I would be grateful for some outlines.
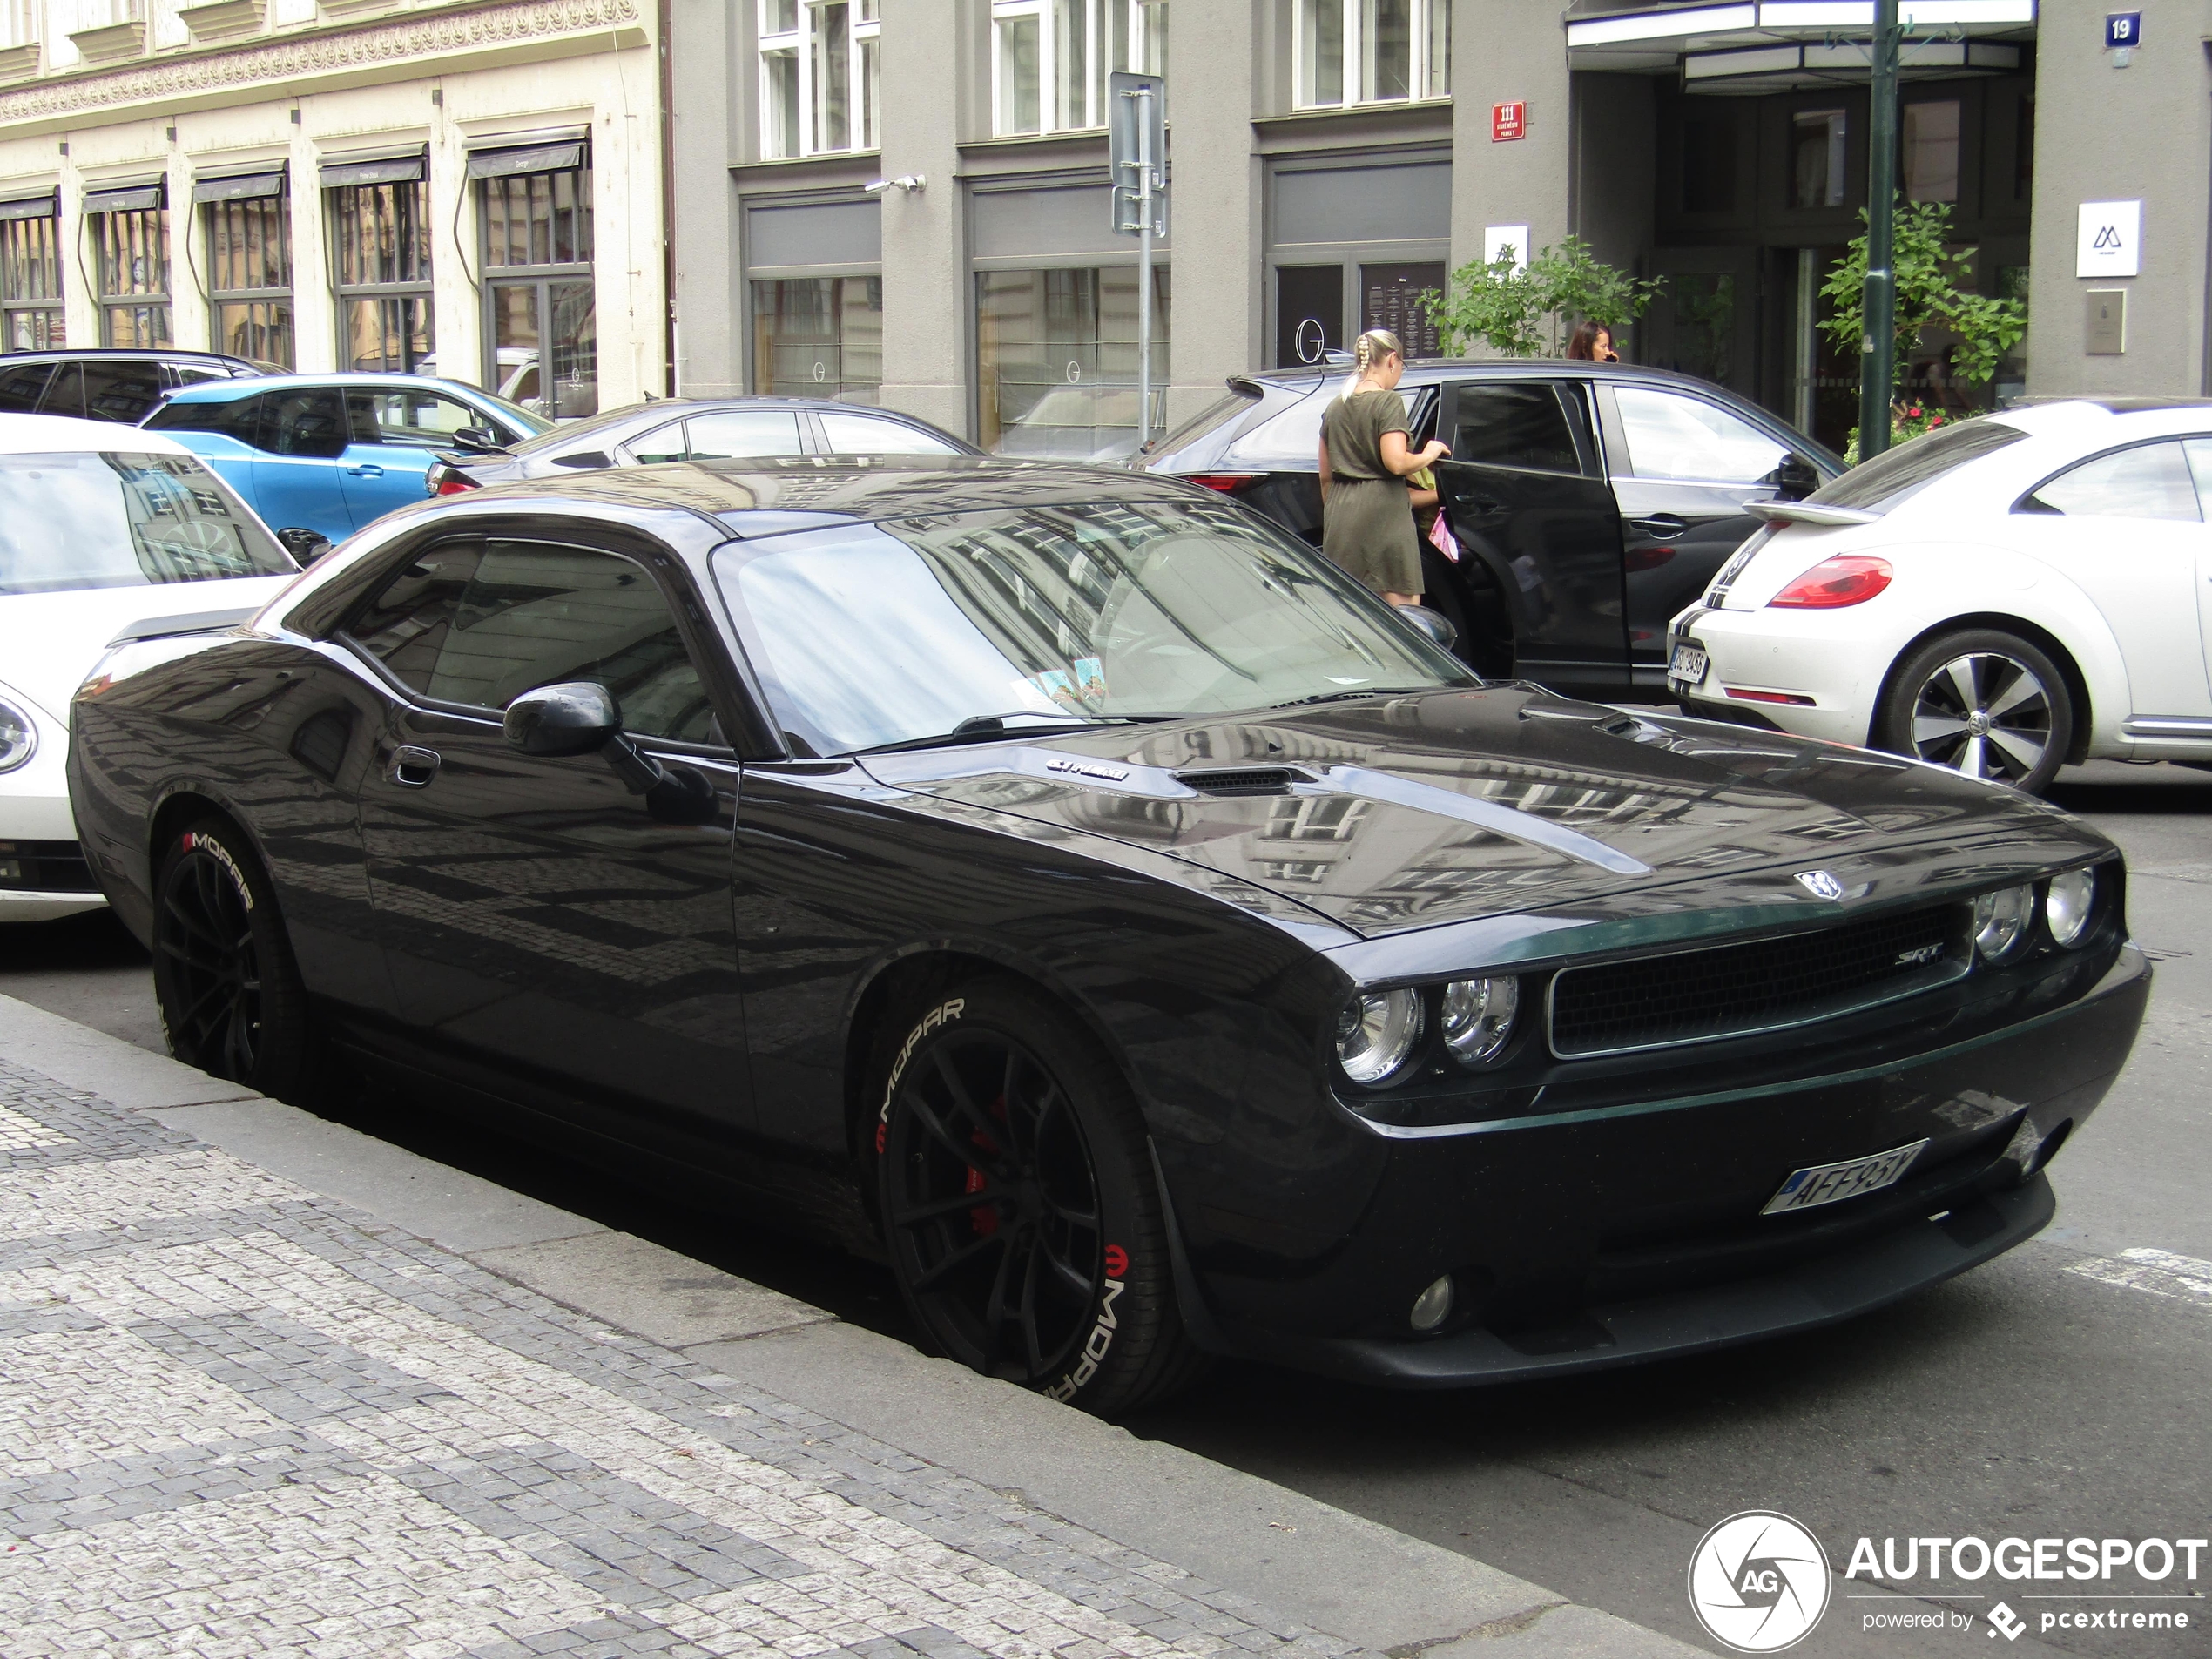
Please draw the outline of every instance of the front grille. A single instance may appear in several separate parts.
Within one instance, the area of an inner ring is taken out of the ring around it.
[[[1959,976],[1968,965],[1965,907],[1953,905],[1881,915],[1787,936],[1560,971],[1550,990],[1551,1044],[1560,1057],[1581,1057],[1661,1047],[1806,1023],[1926,989]]]
[[[1286,766],[1181,771],[1174,774],[1177,781],[1203,794],[1219,796],[1264,796],[1285,794],[1293,784],[1313,782],[1310,773]]]
[[[78,842],[66,841],[0,840],[0,890],[44,892],[90,893],[98,891]]]

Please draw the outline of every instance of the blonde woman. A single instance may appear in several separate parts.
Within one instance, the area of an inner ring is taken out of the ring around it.
[[[1417,605],[1422,594],[1422,577],[1413,493],[1406,479],[1449,454],[1448,445],[1433,440],[1417,454],[1409,449],[1406,408],[1395,389],[1405,369],[1402,342],[1389,330],[1371,330],[1359,335],[1354,348],[1356,372],[1353,383],[1325,411],[1318,458],[1323,507],[1323,550],[1332,560],[1393,604]]]

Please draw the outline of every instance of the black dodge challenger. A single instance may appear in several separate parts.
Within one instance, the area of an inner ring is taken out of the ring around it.
[[[2126,934],[2124,866],[2108,841],[2052,806],[1948,772],[1831,745],[1565,701],[1532,685],[1485,682],[1279,529],[1204,488],[1137,475],[965,460],[792,461],[659,466],[516,485],[408,509],[364,530],[242,628],[145,628],[112,651],[77,698],[70,780],[86,856],[118,915],[149,943],[169,1041],[183,1059],[281,1095],[363,1055],[520,1112],[556,1138],[713,1186],[731,1206],[887,1257],[924,1342],[970,1365],[1109,1413],[1161,1397],[1222,1353],[1410,1386],[1520,1378],[1698,1350],[1843,1318],[1961,1271],[2032,1236],[2054,1211],[2045,1165],[2108,1089],[2141,1022],[2150,972]]]

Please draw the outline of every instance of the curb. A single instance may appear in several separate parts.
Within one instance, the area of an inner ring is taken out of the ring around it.
[[[1315,1629],[1396,1659],[1685,1659],[1703,1650],[1567,1599],[1496,1568],[1165,1443],[1150,1441],[1033,1393],[934,1359],[791,1298],[203,1073],[0,995],[0,1055],[71,1089],[91,1093],[452,1251],[481,1268],[1052,1514],[1258,1601]]]

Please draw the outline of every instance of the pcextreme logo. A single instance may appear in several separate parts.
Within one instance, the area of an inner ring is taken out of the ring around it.
[[[1828,1563],[1821,1545],[1810,1531],[1791,1517],[1773,1512],[1746,1511],[1727,1518],[1708,1531],[1694,1551],[1688,1578],[1689,1599],[1698,1622],[1713,1639],[1738,1652],[1758,1654],[1777,1653],[1796,1644],[1812,1630],[1827,1608],[1830,1588]]]

